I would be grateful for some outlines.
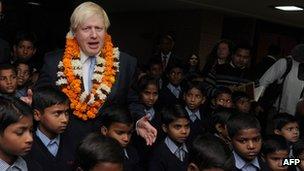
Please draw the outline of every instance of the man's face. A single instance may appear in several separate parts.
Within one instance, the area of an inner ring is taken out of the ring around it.
[[[17,87],[17,77],[15,72],[11,69],[4,69],[6,70],[1,70],[0,73],[0,92],[2,93],[6,93],[10,94],[15,92]]]
[[[17,46],[14,46],[14,52],[16,56],[16,57],[21,58],[27,60],[31,58],[36,53],[36,49],[31,41],[23,40],[22,42],[21,40]]]
[[[239,68],[243,68],[248,66],[250,61],[250,51],[246,49],[238,49],[234,55],[233,54],[232,60],[233,64],[237,67]]]
[[[244,160],[249,161],[255,159],[259,153],[260,152],[262,143],[261,136],[259,129],[254,128],[251,128],[247,129],[239,130],[237,134],[233,137],[232,138],[232,142],[233,148],[239,156],[240,155]]]
[[[94,56],[98,54],[101,50],[103,46],[104,41],[104,37],[106,33],[106,28],[104,23],[104,19],[100,16],[98,15],[94,15],[92,16],[87,18],[83,23],[78,26],[75,32],[75,36],[80,47],[83,53],[84,53],[89,56]]]
[[[227,56],[228,58],[230,51],[229,53],[229,48],[228,44],[224,43],[220,43],[217,49],[217,55],[219,59],[227,59]]]

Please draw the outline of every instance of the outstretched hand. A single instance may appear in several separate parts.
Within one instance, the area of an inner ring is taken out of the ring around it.
[[[141,137],[145,139],[147,145],[151,145],[155,142],[157,134],[157,130],[150,124],[149,120],[149,116],[147,115],[137,121],[136,128],[137,134],[141,136]]]
[[[20,98],[20,99],[29,105],[33,104],[32,103],[32,101],[33,93],[31,89],[28,89],[27,92],[27,96],[21,97]]]

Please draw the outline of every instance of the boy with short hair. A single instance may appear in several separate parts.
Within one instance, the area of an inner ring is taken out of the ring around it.
[[[293,147],[293,152],[294,158],[300,159],[301,161],[299,165],[297,167],[296,165],[296,170],[299,171],[304,171],[304,142],[301,140],[300,140],[294,144]]]
[[[31,85],[31,77],[33,70],[29,63],[19,60],[15,62],[14,65],[16,69],[17,75],[17,86],[16,97],[18,97],[18,98],[27,96],[27,92],[29,88]]]
[[[233,167],[233,162],[232,157],[231,150],[224,145],[223,142],[213,135],[205,134],[206,135],[201,135],[197,137],[194,141],[190,152],[189,163],[187,171],[231,171]]]
[[[204,110],[203,111],[203,106],[206,100],[206,93],[203,87],[200,82],[196,81],[191,81],[190,83],[189,81],[185,87],[184,95],[183,98],[185,102],[185,108],[190,119],[190,130],[191,128],[190,134],[188,139],[190,143],[191,142],[200,134],[208,130],[209,116],[208,117]]]
[[[246,113],[246,114],[250,113],[251,109],[251,102],[249,96],[244,92],[238,91],[236,91],[232,93],[232,97],[235,108],[238,112],[242,113]]]
[[[33,97],[32,107],[34,108],[34,118],[37,123],[37,128],[34,133],[34,141],[32,149],[28,155],[34,159],[39,162],[45,171],[50,170],[48,171],[60,170],[64,171],[71,170],[74,159],[74,149],[72,144],[73,138],[68,136],[64,133],[68,125],[69,121],[69,99],[64,93],[57,89],[52,87],[41,87],[41,88],[34,90]]]
[[[259,170],[264,170],[264,166],[263,166],[261,161],[258,156],[262,146],[261,127],[258,120],[254,117],[250,115],[241,114],[237,114],[231,117],[230,117],[227,123],[228,133],[229,137],[230,137],[233,149],[233,153],[235,161],[235,169],[236,171],[240,170],[244,171]]]
[[[35,169],[36,171],[41,170],[41,167],[31,160],[24,160],[22,156],[28,153],[31,149],[33,142],[32,132],[33,126],[33,112],[31,108],[21,100],[15,98],[11,98],[0,96],[0,170],[19,170],[24,171],[31,170]]]
[[[122,171],[123,169],[123,161],[124,157],[122,148],[121,147],[117,141],[111,138],[100,135],[100,133],[91,133],[81,141],[77,149],[76,163],[78,165],[76,170],[79,171],[109,171],[107,170],[116,171]]]
[[[166,70],[168,80],[168,84],[163,87],[161,91],[160,91],[158,104],[159,108],[160,108],[164,107],[165,103],[167,105],[173,105],[181,102],[182,101],[183,91],[182,82],[184,78],[184,70],[182,66],[178,64],[170,65],[172,66],[168,66],[167,71]]]
[[[14,67],[14,66],[7,64],[3,64],[1,65],[0,66],[0,94],[5,94],[11,96],[15,96],[15,94],[17,87],[17,78],[16,71]]]
[[[186,170],[188,163],[188,149],[186,143],[188,137],[190,132],[190,119],[184,107],[180,105],[173,105],[167,107],[163,109],[162,114],[162,126],[163,130],[167,135],[164,141],[159,143],[154,150],[150,160],[149,167],[148,171],[182,171]]]
[[[287,166],[283,166],[282,163],[285,158],[288,158],[289,152],[289,147],[284,137],[277,135],[272,135],[265,139],[264,140],[261,152],[263,157],[266,162],[269,171],[276,171],[278,170],[283,171],[287,171],[288,169],[288,167]]]
[[[299,126],[297,121],[295,117],[292,115],[285,113],[280,113],[273,118],[274,128],[274,133],[278,135],[282,135],[290,144],[291,145],[299,140],[300,133],[299,130]]]
[[[132,118],[131,114],[128,110],[127,107],[113,106],[108,108],[102,113],[101,118],[101,133],[105,136],[110,137],[118,141],[121,146],[122,146],[124,154],[124,171],[136,171],[141,170],[139,167],[139,158],[136,149],[129,145],[134,128],[134,122]]]
[[[232,108],[233,106],[232,96],[232,92],[229,88],[225,87],[221,86],[223,87],[218,87],[216,91],[213,99],[214,101],[214,108],[222,107],[227,108]]]

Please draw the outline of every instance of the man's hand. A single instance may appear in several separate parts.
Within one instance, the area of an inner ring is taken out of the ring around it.
[[[27,96],[21,97],[19,98],[26,103],[31,106],[32,102],[33,93],[31,89],[28,89],[27,92]]]
[[[157,134],[157,130],[150,124],[149,120],[149,116],[147,115],[143,117],[136,122],[136,128],[137,134],[144,138],[146,140],[146,144],[148,145],[152,145],[155,142]]]

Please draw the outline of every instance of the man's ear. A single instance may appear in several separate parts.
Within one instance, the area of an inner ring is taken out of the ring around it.
[[[101,135],[102,134],[105,136],[107,134],[108,130],[105,126],[102,126],[100,130],[101,131]]]
[[[193,163],[190,163],[188,166],[187,171],[200,171],[198,167]]]
[[[41,117],[41,112],[39,110],[35,109],[34,110],[34,118],[36,121],[40,121]]]
[[[167,126],[164,124],[162,124],[162,129],[166,134],[167,132]]]
[[[281,131],[277,129],[275,129],[274,132],[275,134],[280,135],[281,135]]]

